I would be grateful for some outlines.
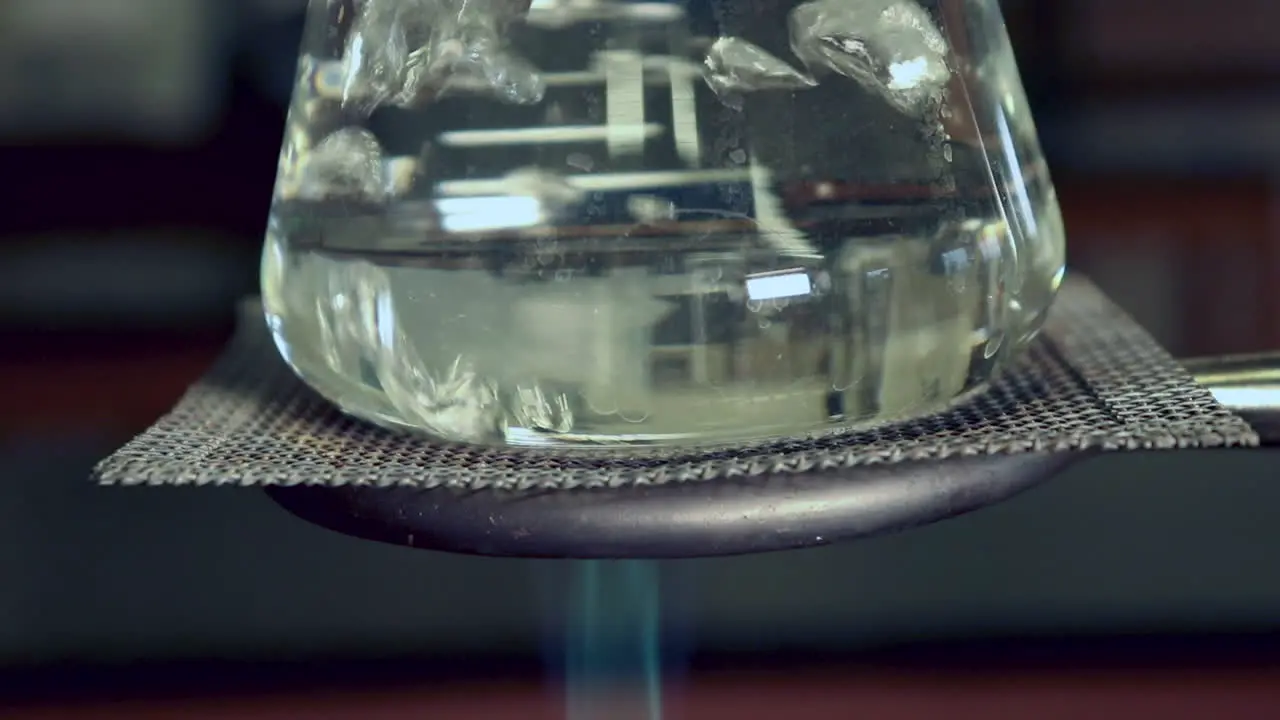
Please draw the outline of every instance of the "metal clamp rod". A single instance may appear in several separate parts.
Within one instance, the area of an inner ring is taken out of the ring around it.
[[[1195,358],[1186,360],[1182,363],[1201,385],[1205,386],[1221,404],[1236,412],[1250,423],[1262,437],[1263,444],[1280,444],[1280,351],[1254,354]]]

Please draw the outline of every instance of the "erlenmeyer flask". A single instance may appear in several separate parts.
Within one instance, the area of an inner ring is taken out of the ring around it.
[[[1060,214],[996,0],[312,0],[264,252],[263,293],[267,316],[284,357],[308,383],[352,415],[453,441],[537,445],[690,444],[784,436],[935,411],[982,384],[1034,335],[1061,279],[1065,252]]]

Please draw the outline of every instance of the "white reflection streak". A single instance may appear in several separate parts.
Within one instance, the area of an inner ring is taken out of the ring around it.
[[[544,222],[546,217],[542,205],[537,198],[525,196],[466,197],[443,198],[435,202],[441,217],[441,228],[449,232],[465,232],[532,227]]]
[[[812,286],[809,276],[804,271],[789,271],[787,272],[753,276],[746,278],[746,289],[749,300],[766,300],[805,296],[811,294]]]
[[[443,145],[454,147],[483,147],[505,145],[567,143],[605,141],[615,129],[611,126],[595,126],[568,126],[533,128],[470,130],[461,130],[445,132],[439,136],[439,142]],[[647,139],[660,135],[665,128],[655,122],[617,128],[621,132],[637,135]]]

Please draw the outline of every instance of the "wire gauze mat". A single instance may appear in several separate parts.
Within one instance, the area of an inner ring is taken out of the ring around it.
[[[987,390],[939,414],[870,428],[703,451],[686,449],[608,455],[556,454],[545,449],[481,448],[445,443],[388,431],[343,415],[296,378],[279,357],[259,313],[247,313],[227,351],[167,416],[98,465],[96,476],[101,483],[121,485],[348,485],[536,489],[599,487],[702,481],[779,473],[818,473],[856,466],[984,454],[1240,446],[1256,445],[1259,440],[1248,424],[1217,403],[1144,330],[1085,279],[1073,277],[1066,281],[1038,341]]]

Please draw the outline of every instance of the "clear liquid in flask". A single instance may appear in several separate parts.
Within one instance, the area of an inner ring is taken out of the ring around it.
[[[534,0],[313,0],[263,258],[263,300],[281,352],[304,379],[345,411],[376,422],[465,443],[557,446],[681,445],[771,438],[915,415],[940,409],[986,382],[1036,331],[1062,274],[1063,242],[1060,215],[995,2],[980,0],[759,0],[674,3]]]

